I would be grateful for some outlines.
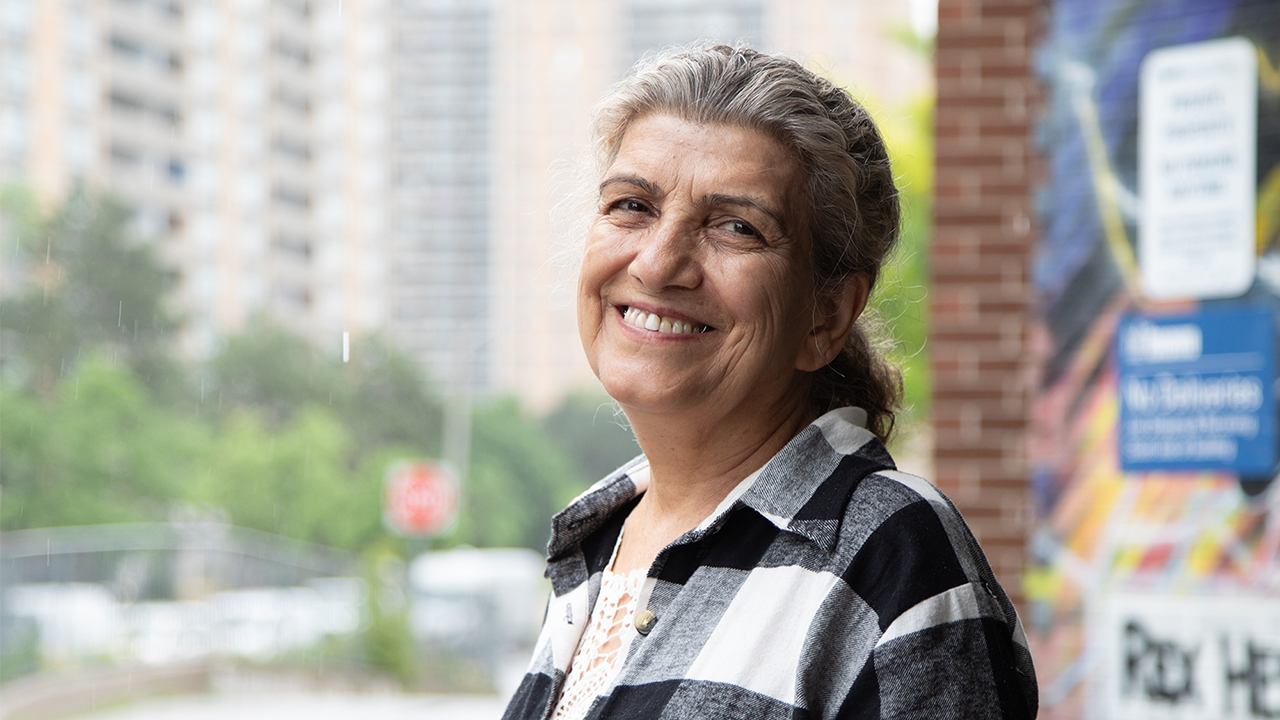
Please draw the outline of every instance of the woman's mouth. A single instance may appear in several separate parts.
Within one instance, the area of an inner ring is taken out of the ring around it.
[[[709,325],[697,324],[677,319],[664,317],[632,307],[622,307],[622,315],[624,322],[637,328],[669,334],[697,334],[704,333],[712,329]]]

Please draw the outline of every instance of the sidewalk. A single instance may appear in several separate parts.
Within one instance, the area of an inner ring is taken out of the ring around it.
[[[287,720],[291,718],[310,720],[348,720],[355,717],[374,717],[380,720],[499,720],[506,700],[492,696],[301,692],[284,692],[241,692],[149,699],[101,711],[74,716],[75,720],[169,720],[175,718],[186,720]]]

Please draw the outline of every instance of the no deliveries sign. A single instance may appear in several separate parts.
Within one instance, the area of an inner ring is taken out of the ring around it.
[[[1277,461],[1276,334],[1274,310],[1268,305],[1241,303],[1204,308],[1192,313],[1158,316],[1131,315],[1122,319],[1116,338],[1119,376],[1120,462],[1124,471],[1232,471],[1247,477],[1272,477]]]
[[[383,513],[385,526],[401,536],[429,537],[441,534],[451,526],[456,518],[459,502],[458,483],[453,473],[439,463],[424,461],[405,461],[391,465],[385,477]]]

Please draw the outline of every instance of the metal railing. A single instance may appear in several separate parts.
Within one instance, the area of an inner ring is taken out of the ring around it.
[[[0,682],[41,669],[62,669],[116,662],[163,665],[216,656],[237,656],[268,659],[280,653],[313,645],[327,636],[357,631],[364,602],[364,585],[356,576],[358,563],[350,553],[249,529],[208,522],[150,523],[31,529],[0,534]]]

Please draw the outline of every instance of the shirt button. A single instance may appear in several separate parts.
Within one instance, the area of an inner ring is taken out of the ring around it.
[[[635,619],[635,627],[638,633],[643,636],[647,636],[655,625],[657,620],[657,615],[648,609],[637,612]]]

